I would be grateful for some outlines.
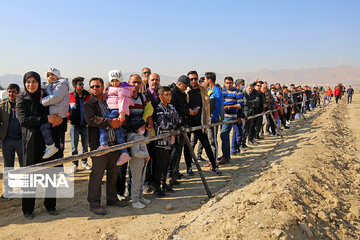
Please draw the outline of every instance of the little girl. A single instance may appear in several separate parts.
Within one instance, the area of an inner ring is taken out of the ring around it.
[[[134,87],[122,81],[122,72],[119,70],[113,70],[108,73],[110,83],[110,87],[109,85],[107,93],[107,98],[106,102],[110,111],[108,115],[105,116],[105,118],[118,118],[122,123],[125,119],[125,115],[129,115],[129,106],[133,105],[131,98],[133,91]],[[99,149],[103,149],[108,147],[108,137],[109,133],[108,129],[99,129],[100,139],[100,145]],[[127,162],[131,159],[125,148],[120,150],[121,154],[117,162],[118,166],[123,164]],[[123,131],[121,127],[114,130],[117,144],[121,144],[125,143]]]
[[[131,154],[130,169],[132,177],[131,186],[131,191],[132,207],[137,208],[143,208],[145,207],[144,203],[147,204],[151,202],[151,201],[143,197],[143,186],[145,178],[147,163],[150,159],[150,157],[147,148],[146,143],[140,143],[142,144],[135,145],[131,147]],[[139,117],[135,117],[130,119],[128,124],[127,124],[129,132],[128,135],[128,141],[133,141],[137,140],[144,139],[145,127],[145,121]]]

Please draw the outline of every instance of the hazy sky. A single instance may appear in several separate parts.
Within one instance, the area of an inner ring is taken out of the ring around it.
[[[264,69],[323,67],[333,67],[344,64],[360,67],[360,1],[331,1],[327,0],[279,1],[274,0],[258,1],[188,1],[182,0],[162,1],[19,1],[1,1],[0,14],[0,76],[8,73],[23,74],[27,71],[34,70],[42,74],[48,66],[60,68],[63,76],[72,77],[79,75],[87,77],[96,76],[106,76],[108,71],[117,68],[129,73],[141,71],[141,67],[148,66],[155,72],[171,76],[178,76],[194,69],[200,72],[211,71],[220,73],[249,72]]]

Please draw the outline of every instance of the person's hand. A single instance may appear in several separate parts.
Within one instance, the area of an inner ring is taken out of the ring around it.
[[[56,114],[50,114],[52,115],[48,115],[48,122],[52,124],[52,126],[57,126],[61,124],[63,120],[63,119]]]
[[[190,116],[196,115],[198,111],[199,110],[195,111],[191,109],[189,109],[189,112]]]
[[[150,159],[150,156],[144,159],[147,161],[148,163]]]
[[[122,122],[124,122],[125,118],[125,115],[121,114],[119,116],[119,120]]]
[[[114,120],[113,118],[110,124],[110,127],[114,129],[116,129],[120,127],[121,127],[122,123],[118,118],[114,118]]]
[[[147,126],[146,130],[150,131],[152,129],[153,125],[153,119],[151,115],[149,118],[148,116],[146,123],[147,121]]]

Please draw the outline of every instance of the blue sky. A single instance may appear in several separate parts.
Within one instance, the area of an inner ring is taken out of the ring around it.
[[[252,72],[262,69],[292,69],[318,67],[334,67],[343,64],[360,67],[360,13],[360,1],[208,1],[156,1],[12,1],[2,1],[0,9],[0,76],[8,73],[21,74],[31,69],[42,73],[50,66],[59,68],[64,76],[73,77],[79,75],[87,77],[96,76],[105,76],[109,70],[118,68],[127,73],[140,72],[142,67],[148,66],[155,72],[170,76],[178,76],[194,69],[200,72],[211,71],[222,73]]]

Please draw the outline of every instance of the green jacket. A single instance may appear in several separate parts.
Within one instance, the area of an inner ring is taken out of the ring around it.
[[[8,129],[9,122],[9,118],[11,113],[11,107],[10,100],[6,100],[0,103],[0,140],[2,141],[6,138]]]

